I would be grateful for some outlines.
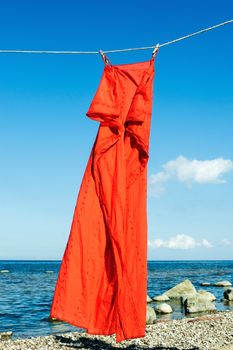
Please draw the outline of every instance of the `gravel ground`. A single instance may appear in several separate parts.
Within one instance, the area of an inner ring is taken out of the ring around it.
[[[219,311],[209,315],[178,320],[169,320],[165,321],[157,320],[155,324],[146,326],[146,336],[143,338],[138,338],[116,343],[115,339],[115,335],[109,336],[95,336],[84,333],[73,332],[61,334],[39,337],[33,337],[25,339],[21,339],[0,341],[0,350],[53,350],[60,349],[65,350],[80,349],[91,350],[98,349],[119,350],[123,348],[127,348],[131,350],[153,349],[154,350],[221,350],[233,350],[233,311]]]

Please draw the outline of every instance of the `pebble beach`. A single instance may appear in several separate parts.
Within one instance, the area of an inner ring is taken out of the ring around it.
[[[146,336],[143,338],[136,338],[116,343],[115,339],[115,335],[105,336],[90,335],[84,332],[70,332],[45,336],[11,340],[0,340],[0,350],[51,350],[61,349],[66,350],[77,349],[81,350],[107,349],[120,349],[124,348],[134,350],[138,349],[169,350],[233,350],[233,311],[217,311],[208,315],[200,316],[187,319],[175,320],[156,320],[154,324],[146,326]]]

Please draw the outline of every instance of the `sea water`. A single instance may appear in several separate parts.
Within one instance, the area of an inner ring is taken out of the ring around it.
[[[0,261],[0,281],[0,332],[5,331],[13,331],[13,338],[19,338],[71,331],[86,331],[73,326],[67,323],[55,321],[51,322],[49,315],[52,299],[61,261]],[[202,287],[198,284],[203,281],[214,283],[223,280],[228,280],[233,284],[233,260],[201,261],[148,261],[148,295],[151,297],[161,294],[184,280],[189,279],[197,289],[204,289],[213,293],[217,299],[215,303],[217,310],[233,310],[233,305],[227,304],[222,302],[224,288],[211,286],[207,287]],[[171,314],[156,317],[163,318],[177,319],[185,317],[193,317],[193,315],[185,315],[184,311],[179,302],[169,302],[175,312]]]

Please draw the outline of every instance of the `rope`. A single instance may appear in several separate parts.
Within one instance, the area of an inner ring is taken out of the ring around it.
[[[226,21],[221,23],[205,29],[203,29],[193,33],[179,38],[165,43],[160,45],[160,47],[166,46],[177,42],[191,37],[197,35],[201,34],[205,32],[209,31],[224,25],[229,24],[233,22],[233,19]]]
[[[39,54],[97,54],[101,53],[102,56],[103,52],[106,53],[126,52],[130,51],[143,50],[154,49],[166,46],[180,41],[203,33],[214,29],[231,23],[233,22],[233,19],[226,21],[218,24],[211,27],[206,28],[182,37],[166,42],[162,44],[158,44],[153,46],[149,46],[133,48],[121,49],[109,50],[89,51],[58,51],[36,50],[6,50],[2,49],[1,48],[0,53],[18,53]]]

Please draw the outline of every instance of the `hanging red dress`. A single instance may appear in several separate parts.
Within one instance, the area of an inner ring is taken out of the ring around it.
[[[132,338],[144,337],[146,325],[147,263],[147,169],[153,89],[154,67],[154,58],[148,61],[130,64],[112,65],[105,65],[100,83],[87,113],[88,117],[100,123],[96,139],[89,158],[79,192],[76,204],[70,233],[60,268],[50,313],[50,317],[65,321],[75,326],[86,329],[87,334],[106,335],[116,334],[116,342]]]

